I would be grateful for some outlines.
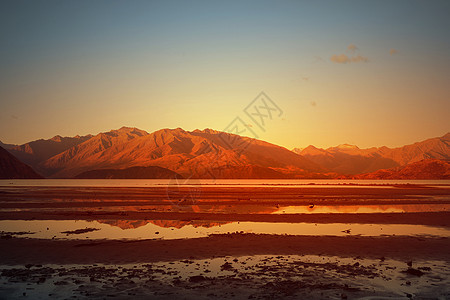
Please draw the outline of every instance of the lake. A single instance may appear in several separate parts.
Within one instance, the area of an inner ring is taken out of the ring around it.
[[[174,185],[187,186],[191,185],[214,186],[220,185],[229,186],[295,186],[306,186],[311,187],[316,186],[333,186],[337,185],[341,186],[376,185],[391,185],[404,184],[419,185],[442,186],[450,186],[450,180],[360,180],[334,179],[330,180],[326,179],[287,179],[283,180],[275,179],[217,179],[158,179],[28,179],[10,180],[4,179],[0,181],[0,186],[8,186],[12,185],[21,186],[63,186],[72,187],[76,186],[95,187],[143,187],[169,185]]]

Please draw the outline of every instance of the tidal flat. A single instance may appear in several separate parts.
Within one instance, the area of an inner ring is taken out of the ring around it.
[[[388,184],[287,184],[217,185],[199,184],[135,186],[71,186],[19,185],[20,181],[0,187],[0,299],[20,299],[114,298],[122,299],[200,299],[204,298],[259,299],[449,299],[450,273],[450,186],[444,183]]]

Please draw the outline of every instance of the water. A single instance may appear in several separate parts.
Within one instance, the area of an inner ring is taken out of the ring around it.
[[[304,206],[291,206],[281,207],[273,214],[305,214],[324,213],[328,214],[333,213],[359,214],[370,213],[404,213],[427,212],[441,212],[450,211],[450,204],[405,204],[401,205],[395,204],[388,204],[386,205],[347,205],[323,206],[315,205],[314,207]]]
[[[157,297],[159,299],[209,299],[213,298],[256,299],[290,298],[301,299],[341,299],[344,293],[350,299],[407,299],[407,294],[414,298],[427,299],[447,299],[450,281],[449,270],[445,261],[414,261],[414,267],[424,272],[420,277],[404,274],[408,267],[404,261],[389,259],[383,260],[311,255],[297,255],[281,256],[257,255],[255,256],[223,257],[207,259],[194,259],[163,262],[132,264],[60,265],[54,264],[26,267],[22,265],[0,266],[0,299],[21,299],[29,297],[36,299],[46,299],[51,298],[62,299],[77,298],[102,299],[112,297],[123,299],[145,299]]]
[[[402,235],[419,236],[450,237],[450,230],[446,228],[418,225],[384,224],[355,224],[335,223],[325,224],[303,223],[242,222],[227,222],[160,220],[143,221],[117,220],[100,220],[96,221],[74,220],[35,220],[31,221],[13,220],[0,221],[0,228],[5,233],[14,234],[14,232],[20,232],[19,236],[28,238],[53,239],[183,239],[207,237],[212,234],[243,233],[284,235],[321,236],[346,236],[350,235],[367,236],[397,236]],[[93,231],[77,234],[63,232],[72,231],[86,229]]]
[[[55,213],[59,211],[64,212],[84,212],[88,211],[95,212],[113,213],[120,212],[154,212],[201,213],[226,214],[344,214],[389,213],[406,213],[429,212],[450,212],[450,204],[396,204],[374,205],[315,205],[311,208],[310,205],[302,205],[280,206],[260,204],[246,205],[211,205],[207,204],[187,205],[139,205],[120,203],[121,205],[109,205],[101,202],[93,203],[78,201],[78,203],[75,198],[72,202],[61,202],[62,207],[55,207],[50,204],[46,208],[43,203],[36,204],[36,207],[31,207],[34,203],[27,203],[23,205],[28,207],[18,207],[17,203],[14,208],[0,208],[0,212],[42,212]],[[70,206],[81,202],[82,206]]]
[[[212,186],[244,186],[248,187],[267,186],[306,186],[311,187],[318,186],[322,187],[339,185],[341,187],[349,186],[349,187],[369,185],[376,185],[380,186],[387,185],[408,184],[434,186],[450,187],[450,180],[351,180],[331,179],[285,179],[287,180],[269,179],[241,179],[237,180],[231,179],[220,179],[216,180],[210,179],[189,179],[185,180],[163,179],[25,179],[17,180],[1,179],[0,186],[26,186],[31,187],[35,186],[78,187],[145,187],[169,185],[189,186],[193,185]]]
[[[101,251],[102,240],[128,240],[117,244],[129,244],[128,241],[149,239],[162,240],[149,242],[157,244],[185,243],[184,239],[191,239],[195,246],[203,238],[216,234],[230,233],[271,235],[320,236],[325,240],[327,236],[359,236],[346,241],[364,239],[372,241],[381,236],[411,236],[420,243],[433,240],[441,240],[450,238],[450,228],[445,220],[423,224],[438,224],[434,226],[421,225],[421,220],[413,220],[412,224],[370,224],[378,222],[363,214],[372,213],[382,218],[384,213],[393,213],[392,218],[415,212],[448,212],[450,208],[449,196],[450,180],[396,180],[383,181],[367,180],[193,180],[185,181],[163,180],[0,180],[1,194],[1,207],[0,234],[7,254],[16,255],[7,248],[9,243],[19,242],[32,245],[41,242],[58,246],[56,242],[35,240],[77,240],[75,244],[96,244]],[[106,264],[89,265],[84,261],[79,265],[29,265],[27,259],[3,262],[14,266],[0,266],[0,298],[13,299],[28,297],[35,299],[82,297],[102,299],[106,297],[171,299],[178,298],[204,299],[217,298],[270,298],[294,295],[298,299],[340,298],[344,292],[351,299],[405,298],[406,292],[417,298],[446,298],[449,294],[449,274],[447,261],[417,261],[407,253],[410,249],[399,249],[404,255],[403,261],[389,259],[385,252],[380,252],[380,259],[353,257],[335,257],[315,255],[217,257],[216,251],[207,259],[195,259],[196,252],[183,253],[185,259],[147,264],[142,261],[128,265],[111,265]],[[261,215],[258,222],[238,222],[224,214],[234,215],[251,214],[287,214],[292,216],[266,216],[284,222],[269,222]],[[186,187],[188,192],[200,186],[204,193],[198,199],[187,193],[187,203],[182,189],[171,198],[163,187]],[[310,216],[311,223],[286,223],[295,214],[319,214],[327,214]],[[441,187],[446,189],[396,189],[395,184],[410,184]],[[414,268],[422,268],[424,275],[416,276],[405,273],[407,261],[414,259]],[[289,187],[307,188],[322,187],[335,189],[304,189],[300,193],[292,192]],[[312,223],[322,218],[335,218],[339,223]],[[336,218],[335,212],[346,215],[359,224],[349,224],[345,218]],[[210,213],[206,221],[195,213]],[[430,253],[445,253],[445,249],[430,249]],[[163,215],[178,218],[178,220],[163,220]],[[97,243],[80,243],[81,240],[101,241]],[[247,187],[260,187],[259,194]],[[239,235],[226,235],[225,240]],[[364,256],[366,251],[362,248],[359,255]],[[347,187],[357,187],[362,189],[351,190]],[[131,187],[131,189],[120,189],[115,187]]]

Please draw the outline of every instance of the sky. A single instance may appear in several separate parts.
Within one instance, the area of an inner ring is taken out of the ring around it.
[[[363,148],[383,145],[395,147],[442,135],[450,131],[450,1],[148,1],[102,1],[2,0],[0,6],[0,139],[4,143],[20,144],[41,138],[95,134],[125,126],[136,127],[151,132],[164,128],[228,130],[237,118],[249,129],[244,134],[289,148],[308,146],[329,147],[344,143],[355,144]],[[257,125],[259,115],[245,114],[259,101],[257,97],[262,91],[278,109],[270,117],[266,108],[263,127]]]

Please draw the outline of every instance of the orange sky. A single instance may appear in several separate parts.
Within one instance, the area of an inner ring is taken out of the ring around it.
[[[349,2],[324,1],[319,4],[297,1],[276,2],[272,1],[215,3],[194,1],[188,5],[184,2],[135,2],[131,5],[106,1],[66,3],[37,1],[32,3],[9,2],[0,13],[1,24],[0,75],[0,141],[7,143],[21,143],[40,138],[50,138],[55,135],[69,136],[100,132],[127,126],[134,126],[151,132],[163,128],[181,127],[187,130],[211,128],[223,131],[236,116],[251,124],[243,110],[263,90],[283,111],[283,116],[274,118],[263,129],[252,127],[261,139],[290,148],[311,145],[327,147],[343,143],[356,144],[361,147],[380,146],[399,146],[450,132],[450,39],[446,31],[449,27],[450,2],[395,1]]]

